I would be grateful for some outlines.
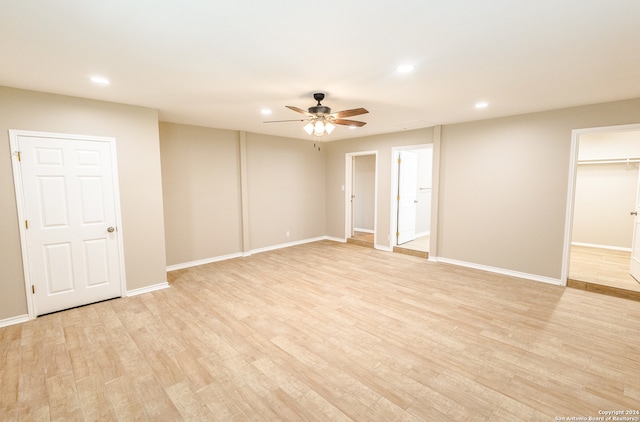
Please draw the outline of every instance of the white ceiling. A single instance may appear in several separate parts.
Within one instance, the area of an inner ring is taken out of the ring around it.
[[[640,97],[640,0],[325,0],[321,2],[294,0],[257,1],[170,0],[0,0],[0,85],[157,108],[161,120],[196,125],[300,138],[307,138],[299,123],[262,123],[266,120],[294,119],[301,116],[283,106],[290,105],[305,109],[315,104],[311,93],[320,91],[328,94],[323,104],[335,111],[365,106],[371,113],[353,118],[367,122],[366,126],[353,130],[339,126],[325,141],[522,113]],[[93,85],[88,78],[93,75],[105,76],[112,82],[107,86]],[[415,70],[409,74],[398,74],[397,65],[414,64]],[[476,111],[474,104],[480,100],[489,102],[489,108]],[[271,116],[260,115],[263,108],[274,110]]]

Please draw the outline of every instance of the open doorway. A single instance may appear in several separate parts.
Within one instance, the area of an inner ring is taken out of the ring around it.
[[[574,131],[574,163],[572,168],[574,177],[570,199],[573,205],[570,215],[571,221],[567,249],[567,282],[568,286],[609,293],[640,292],[640,283],[630,275],[632,256],[640,253],[634,246],[634,237],[639,237],[640,233],[633,234],[638,220],[636,215],[639,201],[638,190],[640,186],[640,125],[628,125],[619,127],[608,127]]]
[[[424,257],[428,257],[431,231],[432,176],[433,160],[433,145],[422,145],[417,146],[393,148],[392,191],[391,235],[393,250],[396,251]]]
[[[346,154],[346,180],[345,199],[346,203],[345,230],[346,237],[348,242],[374,248],[376,244],[377,186],[377,151]]]

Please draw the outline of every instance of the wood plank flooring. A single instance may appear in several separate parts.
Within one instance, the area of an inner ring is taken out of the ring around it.
[[[358,232],[354,232],[353,236],[347,239],[347,243],[370,248],[374,248],[374,233]]]
[[[429,236],[425,236],[402,245],[393,247],[393,252],[405,254],[428,259],[429,255],[428,251],[429,247]],[[353,244],[365,247],[374,248],[374,233],[358,232],[354,232],[353,236],[347,239],[347,243]]]
[[[568,286],[640,301],[640,283],[629,275],[631,252],[620,251],[573,245],[571,249]]]
[[[253,421],[554,421],[556,417],[598,417],[600,410],[640,409],[640,303],[634,301],[437,263],[420,258],[328,241],[322,241],[177,271],[169,273],[171,288],[143,295],[109,301],[42,317],[33,321],[0,329],[0,421],[53,420],[58,421],[207,420]]]

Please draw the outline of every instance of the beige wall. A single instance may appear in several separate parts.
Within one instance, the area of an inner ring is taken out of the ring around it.
[[[585,164],[577,167],[572,233],[572,242],[582,243],[604,247],[626,248],[630,249],[632,245],[634,217],[629,214],[635,207],[637,193],[638,175],[638,164],[629,165],[623,164]]]
[[[438,256],[451,259],[557,279],[561,277],[572,129],[640,123],[640,100],[636,99],[511,117],[443,126],[441,139]]]
[[[613,159],[640,158],[640,130],[610,131],[605,130],[601,132],[589,133],[581,134],[579,138],[578,160],[592,160]]]
[[[160,129],[167,252],[167,264],[179,266],[286,244],[325,236],[325,153],[314,148],[309,140],[293,139],[160,122]]]
[[[169,266],[242,252],[241,192],[240,187],[240,152],[238,132],[160,122],[160,145],[161,149],[167,260]]]
[[[317,150],[312,141],[277,137],[247,133],[246,150],[247,174],[249,249],[254,250],[297,241],[324,236],[326,232],[325,217],[325,149]]]
[[[327,152],[326,205],[327,227],[326,235],[333,237],[345,239],[345,197],[342,188],[345,184],[345,154],[350,153],[369,151],[377,151],[377,177],[378,182],[376,239],[377,245],[387,248],[391,246],[390,231],[392,152],[393,147],[427,144],[433,143],[434,132],[433,128],[420,129],[367,137],[330,142],[323,144],[324,148]]]
[[[362,155],[354,157],[353,182],[354,189],[353,190],[353,223],[354,229],[374,230],[375,185],[375,168],[376,164],[375,155]]]
[[[576,178],[572,241],[580,243],[620,248],[631,248],[633,235],[634,219],[629,213],[635,209],[638,180],[638,164],[614,163],[584,164],[584,160],[596,160],[640,158],[640,131],[607,132],[585,133],[579,137],[578,163]]]
[[[0,214],[0,267],[2,271],[0,282],[0,320],[27,314],[27,310],[17,214],[8,132],[11,129],[115,137],[116,141],[124,246],[126,278],[128,290],[166,282],[162,193],[158,133],[157,112],[150,109],[16,89],[0,87],[0,194],[1,199]]]

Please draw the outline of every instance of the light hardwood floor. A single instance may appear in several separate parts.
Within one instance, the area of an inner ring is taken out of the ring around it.
[[[630,252],[611,250],[574,245],[571,248],[568,285],[574,287],[606,294],[615,295],[640,301],[640,284],[629,273],[631,256]]]
[[[399,246],[393,246],[393,252],[401,253],[418,257],[425,258],[425,259],[429,257],[429,236],[423,236]],[[370,248],[374,248],[374,234],[372,233],[359,232],[355,231],[353,236],[347,239],[347,243],[353,244]]]
[[[427,236],[422,236],[418,237],[413,240],[400,245],[400,247],[417,251],[425,252],[429,252],[429,247],[430,235],[425,235]]]
[[[0,329],[0,420],[120,420],[205,421],[209,420],[434,421],[554,421],[556,417],[598,417],[600,410],[640,409],[640,303],[634,301],[438,263],[420,258],[327,241],[323,241],[177,271],[169,273],[171,288],[143,295],[100,303],[38,318],[33,321]]]

